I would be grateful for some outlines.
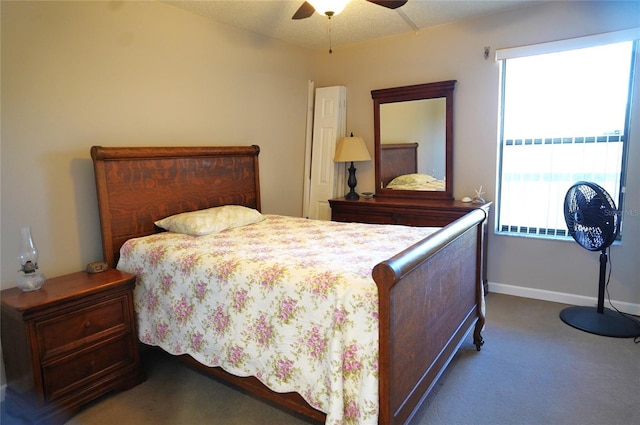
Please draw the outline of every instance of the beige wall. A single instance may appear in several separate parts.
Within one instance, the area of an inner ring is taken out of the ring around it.
[[[482,184],[488,200],[495,199],[497,148],[499,66],[494,60],[485,60],[483,56],[484,46],[491,46],[492,58],[495,49],[549,41],[629,28],[640,25],[640,2],[590,2],[551,2],[496,15],[422,31],[419,35],[409,34],[335,49],[332,55],[320,54],[317,83],[321,85],[341,84],[347,86],[347,131],[362,135],[373,150],[373,104],[369,91],[375,89],[453,79],[457,80],[454,98],[454,197],[474,196],[474,190]],[[497,236],[492,231],[489,237],[489,256],[488,277],[493,290],[538,298],[578,302],[582,297],[597,298],[599,255],[585,250],[575,242],[547,241],[519,237]],[[609,288],[612,299],[624,302],[617,306],[640,315],[640,170],[640,78],[636,78],[635,108],[629,154],[624,242],[611,248],[613,271]],[[358,190],[374,190],[373,164],[361,164],[358,168]]]
[[[484,45],[493,49],[622,29],[638,25],[638,2],[550,2],[525,9],[354,46],[334,48],[334,53],[311,52],[209,21],[160,3],[150,2],[2,2],[1,185],[1,288],[14,287],[19,225],[30,224],[41,255],[40,267],[48,277],[75,271],[102,257],[90,150],[90,145],[259,144],[262,149],[260,160],[264,212],[297,215],[301,213],[307,81],[315,79],[316,86],[347,85],[347,130],[364,137],[372,150],[373,136],[372,89],[452,79],[458,80],[455,97],[455,197],[469,195],[482,184],[490,201],[495,195],[498,88],[498,64],[483,59]],[[596,297],[598,256],[571,242],[550,242],[492,235],[489,241],[489,278],[494,289],[542,298],[559,293]],[[611,297],[636,310],[640,302],[640,169],[640,118],[637,106],[630,149],[624,243],[612,248],[613,271],[610,288]],[[373,190],[373,164],[358,166],[358,191]],[[636,90],[635,104],[640,106],[640,90]]]
[[[93,170],[89,154],[90,146],[203,144],[226,145],[259,144],[263,208],[264,212],[300,215],[302,206],[302,182],[308,81],[314,79],[315,53],[216,23],[158,2],[14,2],[2,1],[2,212],[2,288],[15,286],[19,225],[30,224],[40,255],[41,272],[50,277],[82,269],[88,263],[102,258]]]

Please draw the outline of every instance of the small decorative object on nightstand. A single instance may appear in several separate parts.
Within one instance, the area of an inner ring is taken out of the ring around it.
[[[476,196],[472,199],[472,203],[477,204],[483,204],[486,202],[484,198],[481,196],[483,196],[485,192],[483,191],[482,190],[482,186],[479,186],[481,187],[477,190],[475,190],[476,194]]]
[[[21,228],[21,241],[19,255],[21,266],[16,281],[16,286],[23,291],[32,291],[40,289],[43,285],[45,281],[45,276],[41,273],[37,272],[38,266],[37,262],[39,255],[31,234],[31,229],[28,225]]]
[[[47,280],[47,286],[40,291],[24,292],[17,287],[1,291],[1,335],[7,386],[5,403],[12,416],[23,417],[31,423],[48,424],[64,423],[80,406],[111,391],[128,389],[142,382],[144,377],[140,364],[133,306],[133,291],[135,276],[113,269],[100,273],[90,274],[84,271]]]
[[[336,150],[334,160],[336,162],[351,162],[349,169],[348,185],[351,190],[345,195],[345,199],[351,200],[355,200],[359,199],[359,195],[354,191],[357,184],[357,180],[355,174],[356,170],[353,163],[356,161],[370,161],[371,159],[363,138],[354,136],[352,132],[350,137],[344,137],[339,140]]]

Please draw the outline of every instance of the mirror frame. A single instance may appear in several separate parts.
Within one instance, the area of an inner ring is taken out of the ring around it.
[[[377,197],[398,197],[420,199],[434,199],[449,200],[453,199],[453,94],[456,80],[445,81],[391,88],[375,90],[370,91],[374,104],[374,140],[375,162],[375,191]],[[381,186],[381,167],[380,163],[381,153],[380,126],[380,104],[427,99],[446,98],[446,144],[445,151],[446,155],[445,174],[446,183],[444,191],[419,191],[386,189]]]

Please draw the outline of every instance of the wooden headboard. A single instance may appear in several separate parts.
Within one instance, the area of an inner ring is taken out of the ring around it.
[[[95,173],[104,259],[112,268],[116,266],[121,246],[129,239],[148,235],[162,231],[154,225],[154,221],[174,214],[224,205],[241,205],[261,210],[258,157],[261,148],[254,146],[196,147],[131,147],[125,148],[92,146],[91,151]]]
[[[381,179],[383,188],[387,186],[392,179],[400,175],[417,173],[417,153],[418,143],[397,143],[395,144],[380,144],[380,167]]]

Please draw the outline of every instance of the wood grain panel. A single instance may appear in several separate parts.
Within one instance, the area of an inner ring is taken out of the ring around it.
[[[104,258],[113,268],[117,263],[120,248],[126,240],[162,231],[154,225],[155,221],[174,214],[224,205],[241,205],[260,210],[259,172],[257,159],[260,150],[258,146],[236,147],[223,147],[107,148],[95,146],[91,149],[96,179],[102,230]]]

